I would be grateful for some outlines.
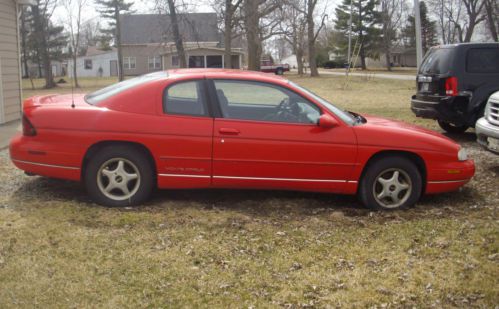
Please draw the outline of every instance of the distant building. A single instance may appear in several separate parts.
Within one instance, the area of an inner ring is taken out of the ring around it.
[[[116,48],[112,48],[111,50],[101,50],[94,46],[89,46],[84,56],[77,57],[76,65],[77,75],[79,77],[105,77],[118,76],[118,58]],[[68,76],[73,77],[73,59],[68,59]]]
[[[415,48],[394,48],[391,53],[391,60],[390,62],[392,66],[397,67],[416,67],[417,65],[416,51]],[[367,67],[376,68],[387,67],[386,63],[385,54],[381,53],[378,58],[369,58],[371,57],[366,58],[366,63]]]
[[[30,0],[0,0],[0,92],[0,124],[20,119],[21,115],[21,108],[22,90],[21,83],[20,60],[19,33],[18,29],[19,23],[17,16],[19,16],[20,6],[33,4]]]
[[[288,64],[290,68],[295,69],[296,69],[298,65],[297,62],[296,55],[293,54],[283,58],[280,62],[282,64]]]
[[[121,16],[121,42],[123,57],[123,69],[125,75],[138,75],[166,69],[178,68],[180,63],[173,39],[170,15],[150,14],[138,14]],[[191,68],[224,68],[224,50],[218,28],[217,14],[213,13],[187,13],[178,15],[180,33],[182,37],[186,56],[187,65]],[[239,48],[232,48],[232,58],[233,68],[242,68],[245,53]]]

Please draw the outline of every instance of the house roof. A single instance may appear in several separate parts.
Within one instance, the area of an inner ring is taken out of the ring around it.
[[[121,26],[121,41],[123,45],[162,43],[174,42],[170,16],[165,14],[137,14],[131,15],[129,14],[120,16]],[[220,38],[217,25],[217,17],[216,13],[187,13],[185,14],[177,14],[179,22],[179,28],[182,39],[186,42],[219,42]]]
[[[198,47],[188,47],[183,50],[186,51],[186,52],[194,50],[207,50],[223,52],[226,50],[224,48],[210,47],[206,47],[200,46]],[[244,50],[243,52],[240,48],[231,48],[231,53],[234,54],[244,54]],[[175,49],[174,46],[171,50],[165,51],[162,55],[174,54],[177,53],[176,47]]]
[[[86,57],[95,56],[97,55],[111,53],[116,52],[116,48],[113,47],[112,46],[110,50],[102,50],[95,46],[88,46],[87,50],[85,54]]]

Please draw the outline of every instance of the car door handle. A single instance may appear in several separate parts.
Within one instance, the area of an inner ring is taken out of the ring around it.
[[[241,132],[239,130],[232,128],[220,128],[219,131],[220,134],[231,135],[237,135]]]

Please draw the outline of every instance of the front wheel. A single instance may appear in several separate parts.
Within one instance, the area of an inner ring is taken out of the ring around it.
[[[359,197],[365,206],[377,210],[391,210],[408,208],[414,205],[420,198],[422,191],[422,179],[421,174],[415,164],[407,158],[396,156],[391,156],[378,159],[370,163],[361,181],[359,191]]]
[[[453,133],[457,134],[464,133],[469,127],[470,126],[463,125],[459,125],[448,122],[441,120],[437,120],[438,123],[440,127],[444,130],[449,133]]]
[[[276,73],[274,74],[279,75],[283,75],[284,72],[282,68],[277,68],[276,71]]]
[[[103,149],[91,157],[85,172],[85,185],[90,196],[99,204],[107,206],[126,206],[139,204],[146,200],[150,195],[153,189],[154,175],[153,168],[151,164],[144,153],[136,148],[123,146],[110,146]]]

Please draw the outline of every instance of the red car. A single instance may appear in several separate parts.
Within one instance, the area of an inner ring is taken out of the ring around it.
[[[127,80],[87,95],[56,95],[33,97],[23,103],[23,132],[13,138],[10,145],[10,156],[15,165],[27,173],[84,182],[89,193],[95,201],[103,205],[122,206],[143,203],[155,188],[220,188],[281,189],[356,194],[365,205],[377,209],[395,209],[408,207],[416,203],[421,195],[455,190],[467,183],[474,174],[474,164],[459,145],[438,133],[400,122],[376,117],[366,117],[342,110],[302,87],[279,77],[257,72],[214,69],[186,69],[154,73]]]

